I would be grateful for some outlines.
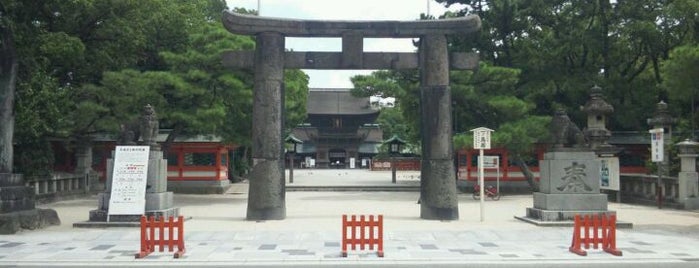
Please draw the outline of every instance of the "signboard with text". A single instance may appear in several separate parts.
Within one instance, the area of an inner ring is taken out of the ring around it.
[[[616,157],[600,157],[600,189],[619,191],[620,190],[619,175],[619,159]]]
[[[484,156],[483,159],[483,167],[489,169],[499,168],[499,156]]]
[[[115,150],[110,200],[108,214],[111,215],[142,215],[145,211],[145,195],[146,189],[148,168],[149,146],[117,146]]]
[[[483,127],[478,128],[470,130],[473,132],[473,148],[475,149],[479,149],[484,150],[491,149],[491,133],[494,130]]]
[[[652,162],[662,162],[664,157],[664,146],[663,141],[664,131],[662,128],[650,129],[649,131],[651,134],[651,156]]]

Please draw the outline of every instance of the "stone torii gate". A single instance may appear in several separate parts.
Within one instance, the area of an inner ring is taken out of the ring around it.
[[[286,218],[285,199],[285,182],[282,132],[284,101],[283,68],[305,69],[420,69],[421,82],[422,157],[421,184],[421,219],[454,220],[459,219],[453,157],[451,104],[451,92],[449,86],[449,69],[476,69],[478,61],[477,55],[470,53],[448,53],[446,35],[469,34],[480,30],[480,19],[476,16],[437,20],[413,21],[334,21],[285,19],[245,15],[224,11],[223,24],[230,33],[256,36],[256,51],[231,51],[223,54],[223,65],[232,68],[254,68],[254,86],[252,144],[253,167],[250,177],[247,220],[280,220]],[[285,52],[285,37],[342,37],[342,52]],[[419,53],[409,53],[363,52],[363,41],[364,37],[377,38],[420,38]]]

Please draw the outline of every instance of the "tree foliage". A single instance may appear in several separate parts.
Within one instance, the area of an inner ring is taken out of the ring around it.
[[[569,0],[557,1],[536,0],[532,1],[512,0],[437,0],[446,4],[464,4],[466,8],[454,15],[475,14],[481,17],[484,24],[479,36],[471,38],[455,38],[451,46],[460,51],[479,51],[483,60],[494,65],[518,69],[522,74],[515,90],[527,92],[528,98],[536,102],[536,113],[550,115],[556,107],[566,108],[574,120],[581,122],[584,117],[576,107],[582,105],[587,97],[587,90],[596,83],[603,88],[608,101],[619,111],[626,111],[612,116],[610,127],[614,130],[635,130],[647,128],[645,118],[650,117],[655,103],[667,97],[658,85],[664,80],[660,70],[661,63],[668,59],[670,50],[678,46],[696,41],[697,12],[699,8],[695,1],[680,0],[676,1],[651,0],[633,1],[573,1]]]
[[[225,30],[220,19],[222,10],[227,8],[224,0],[171,1],[167,0],[137,1],[84,0],[66,1],[51,0],[38,1],[0,0],[2,10],[0,14],[3,24],[14,30],[19,66],[16,109],[17,123],[15,142],[20,154],[26,153],[29,157],[16,158],[20,172],[26,172],[38,166],[17,159],[36,159],[37,151],[43,151],[48,159],[53,159],[45,143],[33,141],[51,138],[79,141],[96,133],[117,133],[119,125],[135,120],[146,103],[154,106],[161,122],[161,128],[173,128],[166,144],[179,135],[211,134],[220,136],[227,142],[245,145],[250,143],[253,77],[250,71],[225,69],[221,62],[221,52],[228,50],[251,50],[256,45],[251,37],[233,35]],[[285,79],[287,115],[287,125],[302,121],[304,117],[308,78],[301,70],[287,70]],[[50,169],[50,164],[42,164],[44,169]],[[251,13],[243,8],[236,12]]]

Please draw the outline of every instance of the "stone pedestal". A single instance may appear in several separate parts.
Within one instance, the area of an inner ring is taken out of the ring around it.
[[[600,177],[599,162],[594,152],[588,151],[581,151],[574,149],[559,149],[559,151],[545,153],[544,158],[540,163],[540,192],[534,192],[533,207],[527,209],[526,217],[533,220],[546,222],[557,221],[572,221],[575,214],[585,215],[594,214],[603,214],[612,215],[616,212],[607,210],[607,196],[600,193],[599,181]]]
[[[699,143],[688,139],[677,144],[679,151],[679,156],[681,160],[681,171],[678,175],[679,189],[678,197],[680,203],[682,203],[685,209],[699,209],[699,174],[696,169],[696,159],[699,155],[697,152],[699,149]]]
[[[679,190],[679,202],[683,204],[685,209],[699,209],[699,174],[695,171],[681,171],[677,176],[679,184]]]
[[[145,212],[145,216],[166,217],[172,216],[175,217],[179,216],[179,208],[173,206],[173,192],[167,192],[167,160],[163,158],[162,151],[151,149],[149,156],[145,199],[146,199]],[[109,209],[109,204],[112,188],[112,175],[114,166],[113,153],[112,158],[107,161],[107,178],[104,192],[98,194],[98,209],[90,211],[89,218],[89,222],[106,222]],[[110,222],[139,222],[141,215],[111,215],[109,218]]]
[[[699,209],[699,194],[696,193],[699,192],[699,174],[696,172],[679,172],[678,176],[679,184],[679,202],[683,204],[685,209],[692,210]]]
[[[24,182],[21,174],[0,173],[0,234],[13,234],[22,229],[27,229],[31,230],[45,227],[51,225],[59,225],[60,221],[56,212],[51,209],[35,209],[35,193],[33,188],[24,186]]]

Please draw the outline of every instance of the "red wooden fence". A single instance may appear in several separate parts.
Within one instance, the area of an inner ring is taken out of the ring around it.
[[[380,258],[384,256],[383,247],[383,215],[378,215],[377,220],[374,220],[374,216],[370,215],[367,221],[364,215],[361,215],[358,221],[356,215],[352,215],[349,221],[347,215],[342,215],[342,251],[341,253],[343,257],[347,257],[347,248],[349,244],[352,250],[356,250],[356,246],[359,245],[360,250],[364,250],[367,244],[370,250],[373,250],[375,244],[377,247],[377,254]],[[348,238],[348,228],[350,236]]]
[[[149,221],[145,216],[141,216],[141,231],[140,252],[135,255],[136,258],[142,258],[155,251],[156,246],[159,246],[159,251],[163,252],[166,245],[169,252],[173,252],[173,247],[176,246],[178,251],[173,255],[177,259],[185,253],[184,238],[184,230],[183,226],[184,220],[184,216],[179,216],[177,220],[175,221],[172,216],[166,222],[162,216],[159,221],[156,221],[152,215]]]
[[[581,248],[589,249],[591,243],[594,249],[598,249],[601,245],[602,250],[616,256],[621,256],[622,252],[616,248],[616,216],[611,214],[609,218],[603,213],[600,218],[597,214],[590,217],[590,215],[586,215],[581,219],[580,215],[575,215],[574,229],[573,233],[572,244],[569,251],[582,256],[586,256],[587,252]]]

